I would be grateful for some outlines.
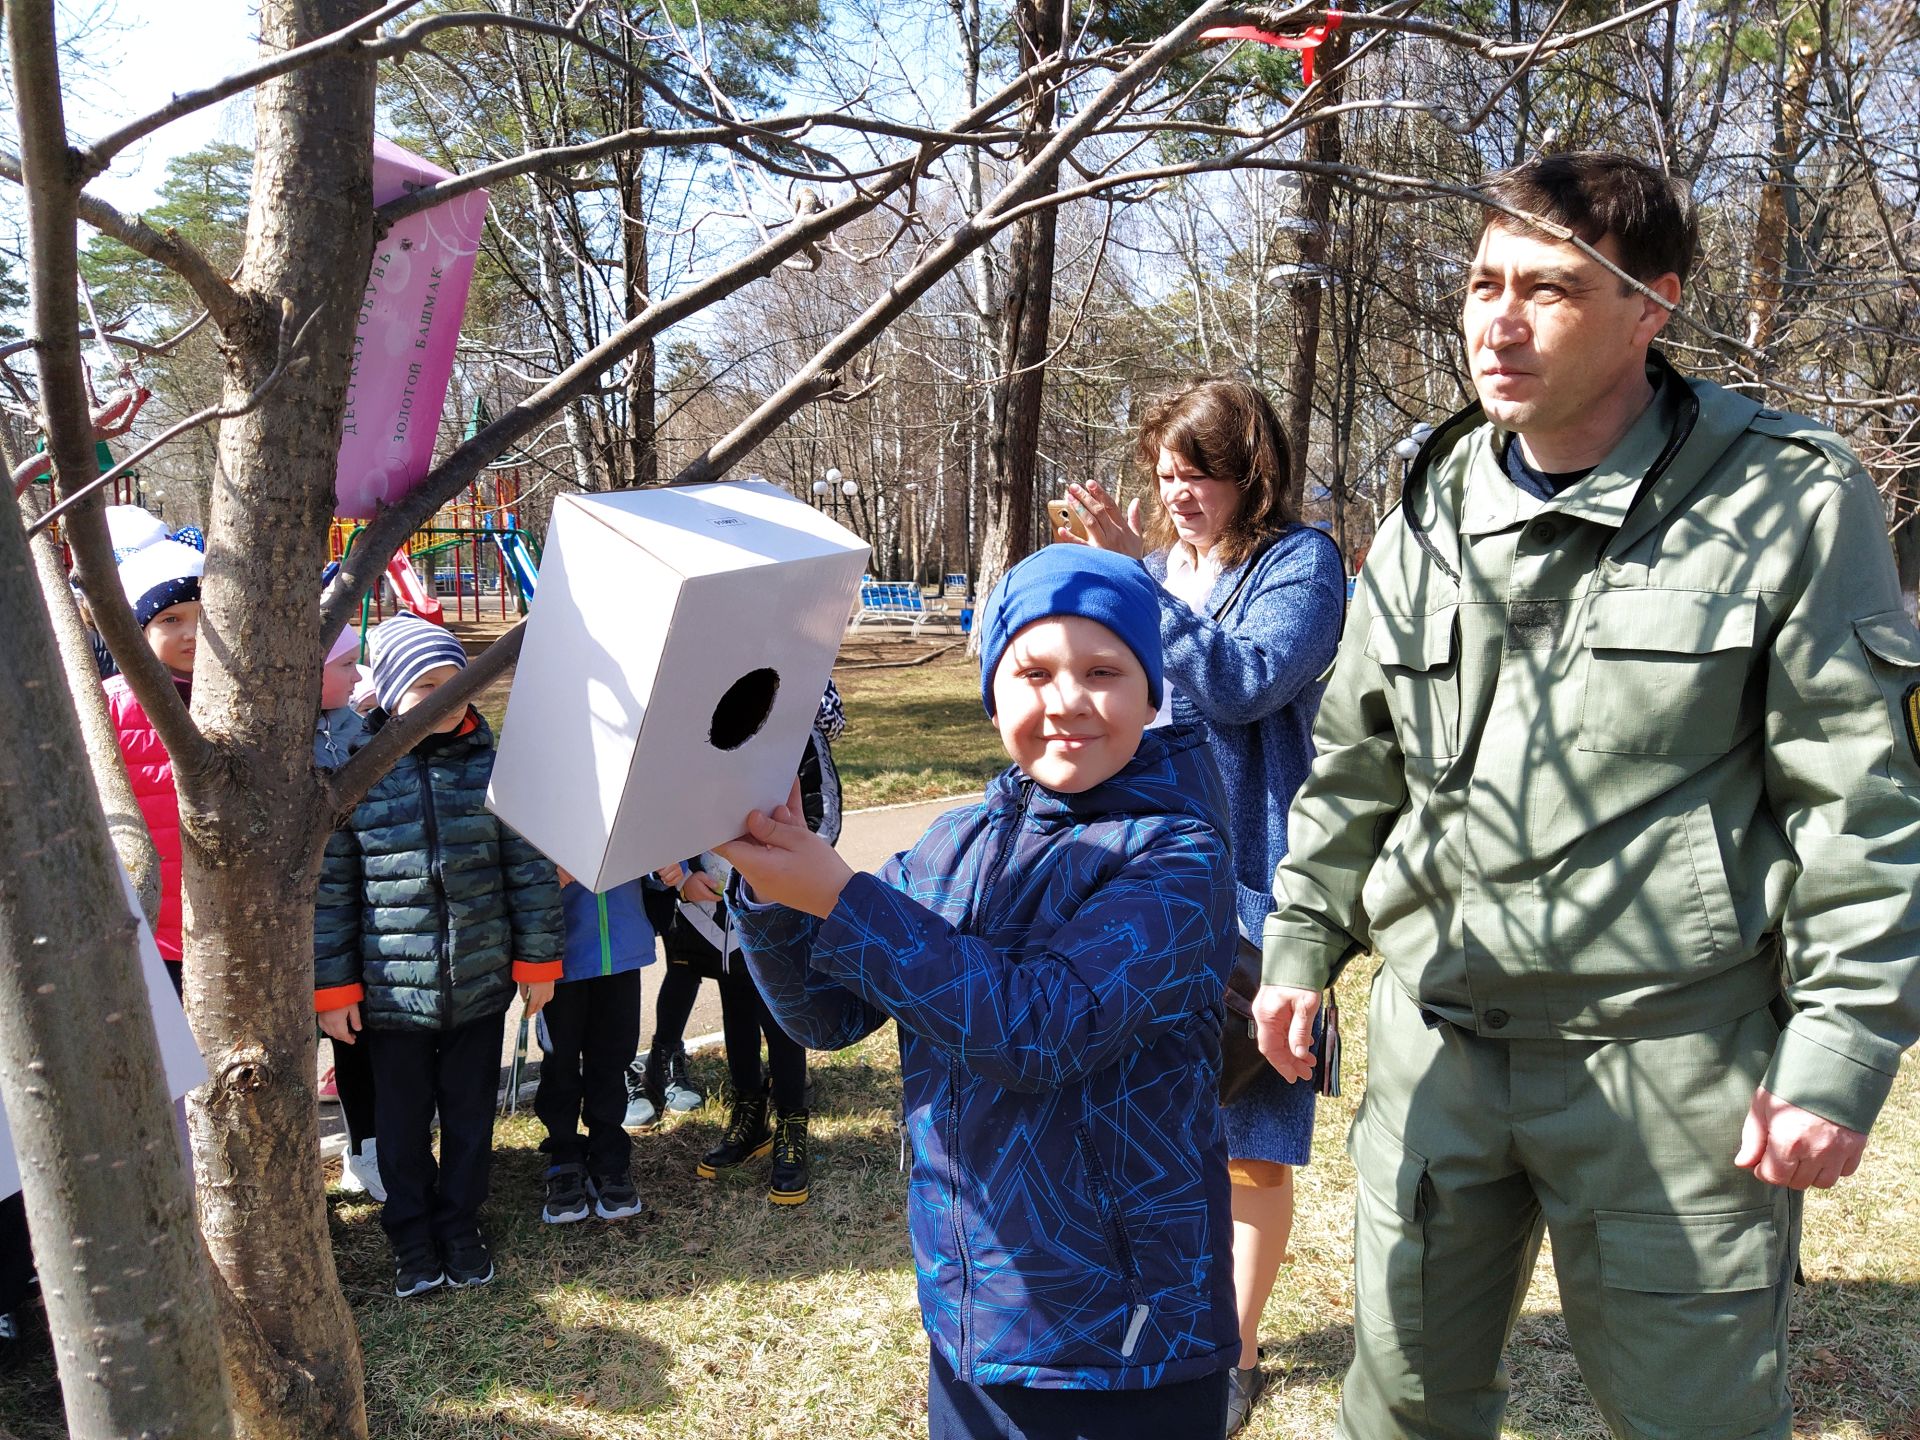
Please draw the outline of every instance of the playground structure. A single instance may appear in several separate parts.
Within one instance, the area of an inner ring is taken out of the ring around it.
[[[537,542],[517,524],[518,471],[502,469],[469,487],[465,495],[445,506],[387,562],[385,584],[374,587],[362,605],[362,628],[383,618],[394,604],[436,624],[484,618],[489,602],[497,605],[500,618],[526,613],[537,584],[539,553]],[[365,528],[364,523],[335,519],[329,535],[329,570],[344,558]],[[494,493],[491,505],[483,498],[482,485]]]

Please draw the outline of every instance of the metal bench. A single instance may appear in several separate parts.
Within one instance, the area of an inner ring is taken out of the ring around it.
[[[857,629],[869,622],[884,623],[899,621],[907,624],[916,638],[924,625],[937,618],[944,618],[944,611],[930,609],[917,583],[908,582],[863,581],[859,594],[859,606],[851,625]]]

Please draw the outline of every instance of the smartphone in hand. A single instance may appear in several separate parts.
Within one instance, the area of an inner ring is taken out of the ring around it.
[[[1047,512],[1055,530],[1066,528],[1083,541],[1089,537],[1085,523],[1066,498],[1047,500]]]

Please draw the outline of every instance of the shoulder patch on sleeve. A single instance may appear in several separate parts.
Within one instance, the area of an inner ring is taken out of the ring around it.
[[[1865,468],[1846,442],[1830,429],[1807,417],[1774,409],[1761,409],[1748,424],[1750,431],[1798,444],[1821,455],[1843,475],[1865,475]]]

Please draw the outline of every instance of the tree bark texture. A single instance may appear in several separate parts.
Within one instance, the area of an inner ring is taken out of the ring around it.
[[[1296,497],[1304,496],[1311,445],[1313,410],[1325,291],[1333,279],[1326,266],[1333,181],[1325,172],[1303,174],[1300,193],[1303,224],[1298,250],[1299,269],[1289,287],[1294,319],[1293,347],[1285,368],[1283,417],[1291,452],[1291,481]],[[1307,125],[1303,143],[1303,159],[1336,167],[1342,160],[1342,139],[1338,114],[1325,114]],[[1341,104],[1344,77],[1340,67],[1348,54],[1345,32],[1334,31],[1320,49],[1318,61],[1327,108]]]
[[[1794,196],[1790,193],[1797,187],[1798,158],[1807,123],[1809,102],[1820,46],[1812,41],[1791,42],[1783,38],[1782,68],[1774,103],[1774,130],[1765,181],[1761,193],[1749,273],[1748,345],[1764,354],[1775,335],[1784,293]]]
[[[59,556],[49,536],[44,532],[29,542],[42,599],[54,631],[69,692],[75,706],[96,794],[115,852],[132,881],[149,924],[156,921],[162,892],[159,857],[133,793],[114,726],[108,713],[92,647]]]
[[[0,515],[0,604],[13,619],[8,642],[10,682],[0,688],[0,768],[0,1023],[0,1093],[11,1125],[71,1435],[79,1440],[140,1436],[163,1440],[211,1440],[232,1434],[209,1272],[194,1225],[192,1196],[176,1137],[140,961],[138,925],[126,902],[117,860],[96,800],[80,728],[17,514]]]
[[[227,1304],[227,1351],[239,1433],[259,1438],[365,1436],[362,1364],[352,1319],[338,1285],[327,1228],[318,1150],[311,947],[312,905],[319,855],[333,820],[311,758],[322,655],[317,571],[331,514],[351,337],[372,251],[370,159],[374,111],[372,62],[331,59],[268,82],[254,93],[257,154],[246,250],[236,285],[250,314],[226,332],[228,401],[247,395],[276,364],[282,308],[301,321],[317,313],[305,364],[251,413],[222,423],[193,699],[193,716],[218,752],[218,762],[177,778],[181,792],[187,1001],[212,1077],[190,1106],[202,1226]],[[263,51],[287,49],[352,22],[372,7],[362,0],[264,0],[260,14]]]
[[[1043,412],[1055,266],[1057,207],[1049,206],[1014,223],[999,318],[998,351],[999,372],[992,385],[988,440],[988,522],[976,590],[984,597],[1004,572],[1032,551],[1038,437]],[[1058,54],[1063,44],[1066,0],[1019,0],[1015,9],[1023,67],[1031,71]],[[1057,113],[1057,91],[1037,80],[1023,112],[1020,158],[1024,164],[1036,157],[1050,137]],[[1047,194],[1058,188],[1057,166],[1044,180]]]
[[[72,1436],[87,1440],[126,1436],[221,1438],[232,1434],[207,1267],[196,1237],[186,1171],[179,1157],[139,956],[139,933],[88,769],[84,743],[16,506],[0,517],[0,612],[10,616],[9,683],[0,690],[0,868],[0,1099],[7,1107]],[[70,485],[94,473],[92,430],[78,340],[75,209],[78,189],[65,127],[52,0],[10,0],[4,14],[28,205],[29,287],[49,448],[57,478]]]

